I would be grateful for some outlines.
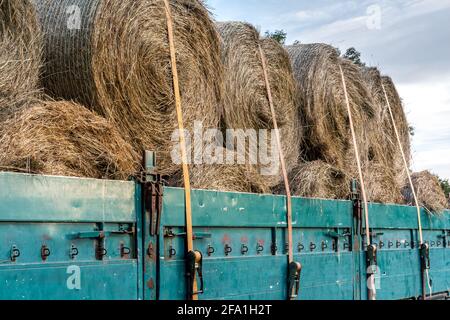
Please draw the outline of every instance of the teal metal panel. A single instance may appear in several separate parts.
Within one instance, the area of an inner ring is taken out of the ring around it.
[[[255,227],[286,227],[286,217],[285,198],[281,196],[248,194],[249,193],[234,193],[200,190],[193,190],[192,196],[193,224],[199,226],[221,227],[219,226],[236,227],[250,226]],[[352,205],[351,201],[342,201],[293,198],[293,224],[305,227],[339,227],[345,225],[350,226],[352,222],[351,211]],[[165,188],[163,214],[163,224],[178,226],[184,226],[184,190],[176,188]]]
[[[108,264],[100,263],[56,263],[34,264],[21,264],[0,267],[0,281],[1,285],[0,300],[134,300],[138,299],[138,293],[136,273],[136,261],[116,261]]]
[[[417,211],[416,207],[408,206],[395,205],[377,204],[373,203],[369,205],[369,211],[370,215],[369,220],[371,228],[410,229],[418,229],[418,224]],[[447,210],[444,214],[438,215],[430,215],[422,208],[421,215],[422,225],[423,229],[450,229],[450,215]]]
[[[130,222],[135,221],[135,186],[133,182],[127,182],[74,178],[32,175],[0,172],[0,221],[47,221],[62,222],[66,221],[99,222]]]
[[[143,297],[141,290],[143,273],[141,259],[142,246],[137,239],[140,229],[136,215],[139,208],[135,201],[140,201],[133,182],[119,182],[98,180],[28,175],[24,174],[0,173],[0,299],[29,299],[38,300],[47,299],[80,300],[85,299],[108,300],[120,299],[135,300]]]
[[[287,258],[284,246],[286,231],[286,211],[284,197],[276,196],[229,193],[195,190],[193,196],[194,247],[204,253],[205,294],[201,295],[200,299],[285,299]],[[294,247],[297,259],[303,264],[300,299],[316,300],[327,299],[367,299],[366,261],[365,252],[364,236],[359,237],[353,219],[353,204],[347,201],[293,198]],[[377,292],[379,299],[396,299],[415,298],[421,295],[417,213],[414,207],[392,205],[370,204],[370,222],[373,242],[380,246],[378,259],[381,288]],[[184,299],[186,295],[184,273],[184,195],[181,189],[166,188],[158,250],[161,258],[159,266],[159,299]],[[431,258],[437,262],[433,264],[430,273],[434,283],[433,292],[447,291],[450,274],[447,260],[449,243],[440,238],[449,230],[449,212],[441,216],[430,216],[423,209],[422,218],[426,241],[432,244]],[[275,253],[270,251],[274,242],[279,250]],[[265,248],[261,253],[257,252],[258,243]],[[244,245],[249,252],[243,255],[240,250]],[[209,256],[205,255],[211,247],[215,253]],[[226,254],[227,247],[233,250]]]
[[[380,287],[377,291],[377,298],[381,300],[387,300],[417,298],[422,295],[421,280],[421,265],[419,251],[419,238],[417,212],[415,207],[392,205],[371,204],[369,210],[372,241],[378,248],[378,264],[380,280]],[[450,216],[449,212],[439,215],[429,215],[422,209],[421,214],[424,241],[430,245],[430,257],[431,265],[430,276],[432,284],[432,293],[449,292],[450,270],[450,263],[447,258],[450,247],[449,220]],[[366,269],[364,253],[361,253],[361,268],[363,275],[360,286],[366,288]],[[362,299],[367,299],[367,292],[363,291]],[[430,294],[428,287],[426,292]]]
[[[182,299],[186,297],[184,264],[185,246],[184,193],[182,189],[165,188],[162,215],[158,235],[150,235],[151,212],[144,212],[141,185],[134,182],[121,182],[86,179],[40,176],[0,172],[0,299]],[[192,201],[195,247],[204,254],[205,293],[199,299],[285,299],[287,262],[286,249],[286,217],[285,198],[280,196],[194,190]],[[293,198],[293,233],[295,257],[303,266],[299,299],[309,300],[336,299],[367,299],[365,252],[365,245],[355,222],[352,202],[328,200]],[[370,220],[372,241],[379,246],[378,264],[380,280],[379,299],[397,299],[414,298],[420,295],[420,264],[418,250],[418,227],[415,207],[370,204]],[[424,237],[431,247],[431,276],[434,293],[448,291],[450,286],[450,212],[440,216],[431,216],[422,210]],[[81,276],[80,289],[74,288],[73,271],[79,269]],[[52,252],[45,260],[42,256],[43,246]],[[12,261],[11,250],[19,250],[21,255]],[[105,249],[104,256],[98,257],[97,248]],[[73,258],[70,254],[74,246],[78,253]]]
[[[194,246],[204,254],[203,272],[205,280],[205,292],[200,299],[285,299],[287,292],[286,222],[285,198],[277,196],[234,193],[224,193],[200,190],[194,190],[192,194],[194,233],[195,237]],[[303,264],[301,299],[353,299],[354,275],[355,266],[351,251],[352,203],[348,201],[337,201],[294,198],[293,203],[294,242],[297,259]],[[159,247],[159,299],[182,299],[186,298],[184,270],[185,236],[184,229],[184,195],[181,189],[165,188]],[[336,244],[329,233],[347,234]]]

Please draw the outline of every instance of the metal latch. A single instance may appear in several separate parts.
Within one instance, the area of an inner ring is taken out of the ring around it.
[[[103,239],[110,236],[119,235],[132,234],[135,232],[133,231],[127,231],[123,230],[125,231],[92,231],[73,233],[68,236],[72,239]]]
[[[340,244],[340,240],[343,239],[345,240],[347,237],[351,237],[352,235],[350,231],[347,230],[349,229],[344,229],[342,234],[341,234],[336,231],[334,231],[330,230],[325,233],[325,235],[333,239],[333,250],[337,252],[339,251]],[[344,246],[344,250],[347,249],[348,245],[349,244],[345,244]]]
[[[187,253],[186,260],[186,266],[187,288],[187,300],[192,300],[193,295],[204,294],[204,286],[202,270],[203,257],[201,251],[191,251]],[[200,282],[200,288],[196,291],[194,291],[194,283],[198,274],[199,284]]]
[[[367,278],[374,281],[370,281],[370,285],[374,287],[368,287],[368,296],[369,300],[376,300],[376,296],[375,277],[378,268],[377,265],[377,246],[373,244],[372,244],[367,247],[366,257],[367,267],[368,267]]]
[[[422,271],[429,270],[430,268],[430,251],[429,246],[427,243],[423,243],[421,246],[420,251],[421,265]]]
[[[427,294],[426,287],[429,275],[428,276],[428,271],[430,268],[430,248],[428,243],[423,243],[420,247],[420,256],[421,266],[422,288],[422,300],[426,300],[427,298]]]
[[[172,229],[166,229],[164,233],[164,237],[169,238],[182,237],[186,237],[188,233],[184,232],[178,233],[174,233]],[[203,232],[197,232],[192,235],[194,240],[198,239],[202,239],[211,238],[212,236],[212,234],[211,233]]]
[[[292,262],[289,264],[289,268],[288,273],[289,271],[288,280],[288,296],[290,300],[294,300],[298,297],[300,286],[300,278],[302,267],[301,263],[296,262]]]

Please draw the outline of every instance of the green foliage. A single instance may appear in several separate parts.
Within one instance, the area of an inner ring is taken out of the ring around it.
[[[334,47],[334,48],[339,56],[341,56],[341,51],[338,47]]]
[[[441,186],[447,198],[449,197],[450,193],[450,184],[448,179],[439,179]]]
[[[360,66],[366,66],[366,64],[362,62],[361,57],[361,53],[358,51],[353,47],[347,49],[346,53],[343,56],[343,58],[345,58]]]
[[[265,36],[268,38],[274,39],[275,40],[281,44],[284,45],[286,41],[287,37],[287,33],[283,30],[275,30],[274,32],[266,31]]]

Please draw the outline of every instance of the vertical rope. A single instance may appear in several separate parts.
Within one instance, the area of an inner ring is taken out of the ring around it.
[[[278,126],[276,118],[276,113],[274,107],[272,94],[268,75],[267,68],[266,58],[260,44],[258,45],[261,58],[268,98],[275,132],[277,145],[281,166],[284,181],[286,192],[287,217],[288,233],[288,255],[289,263],[294,262],[293,253],[293,239],[292,216],[292,197],[289,182],[286,166],[284,155],[282,148],[280,135]]]
[[[390,117],[395,133],[399,148],[401,152],[404,167],[407,173],[408,179],[413,195],[417,211],[417,215],[419,228],[419,232],[420,244],[423,245],[423,232],[421,218],[421,210],[420,206],[415,189],[411,176],[406,157],[395,120],[390,103],[384,84],[382,82],[382,87]]]
[[[370,238],[370,232],[369,215],[368,204],[365,186],[362,170],[361,162],[356,137],[351,109],[348,95],[346,83],[343,71],[341,66],[339,65],[342,80],[347,108],[352,136],[355,153],[357,164],[363,199],[365,212],[365,220],[366,236],[366,240],[368,247],[371,243]]]
[[[369,212],[368,208],[368,204],[365,186],[360,157],[359,151],[357,143],[352,114],[350,105],[346,83],[343,70],[341,65],[339,65],[345,96],[350,125],[352,136],[355,153],[358,169],[363,199],[365,212],[365,218],[366,240],[367,246],[371,246],[370,233]],[[375,299],[376,295],[375,280],[372,275],[370,278],[370,289],[374,296],[370,299]]]
[[[170,6],[168,0],[163,0],[165,5],[165,9],[167,21],[167,27],[169,44],[171,60],[171,64],[176,108],[178,125],[180,133],[180,145],[182,160],[183,177],[184,181],[185,203],[186,229],[186,235],[187,251],[193,251],[193,234],[192,217],[191,194],[190,178],[189,171],[185,137],[184,134],[184,129],[182,108],[177,66],[175,45],[174,40],[173,24]],[[194,281],[193,291],[197,293],[197,284],[195,278]],[[192,300],[198,300],[198,295],[193,295]]]
[[[384,84],[382,82],[382,87],[390,117],[395,133],[399,148],[401,152],[405,170],[407,173],[408,179],[410,186],[414,199],[417,211],[417,215],[419,232],[420,245],[423,245],[424,241],[423,240],[423,231],[421,217],[421,210],[417,195],[411,176],[406,157],[403,146],[401,141],[400,136],[390,103]],[[427,283],[430,290],[430,294],[432,294],[432,288],[431,284],[428,270],[426,270]]]

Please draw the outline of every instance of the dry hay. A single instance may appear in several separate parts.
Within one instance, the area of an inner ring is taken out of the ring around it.
[[[415,190],[418,198],[419,204],[425,208],[429,211],[433,213],[442,213],[447,207],[448,202],[437,177],[428,171],[424,171],[412,174],[412,179]],[[407,204],[411,205],[415,205],[415,202],[411,188],[408,183],[402,190],[404,198]]]
[[[287,47],[291,59],[295,76],[299,86],[300,93],[299,112],[305,127],[304,152],[307,161],[321,160],[349,172],[356,173],[356,168],[346,102],[339,66],[341,66],[344,72],[361,159],[365,161],[368,157],[367,139],[365,127],[374,115],[374,107],[370,97],[370,93],[363,80],[360,68],[349,60],[340,58],[336,49],[328,45],[322,44],[301,44]]]
[[[132,147],[124,141],[117,130],[105,120],[79,105],[73,102],[40,102],[18,112],[5,121],[0,129],[0,170],[25,172],[42,174],[97,178],[119,179],[124,180],[135,173],[139,168],[139,163],[134,160],[140,157],[132,151]]]
[[[192,167],[192,187],[199,189],[204,189],[221,191],[236,192],[259,193],[270,193],[270,189],[265,177],[254,171],[254,168],[242,165],[206,165],[198,167]]]
[[[391,78],[387,77],[381,75],[378,69],[374,68],[365,68],[363,72],[367,84],[371,91],[376,108],[376,121],[372,122],[369,133],[370,151],[372,160],[376,161],[390,168],[395,176],[396,183],[401,186],[407,178],[407,173],[392,122],[387,105],[386,99],[382,87],[384,84],[399,133],[401,142],[404,150],[409,169],[411,158],[411,147],[409,126],[401,99]]]
[[[401,185],[398,184],[397,179],[397,175],[392,168],[385,165],[377,161],[370,161],[366,170],[366,182],[367,196],[369,201],[373,202],[389,204],[403,204],[404,202],[401,191]]]
[[[257,172],[254,167],[247,165],[204,164],[205,165],[194,165],[190,167],[191,187],[197,189],[203,189],[227,192],[267,193],[271,191],[266,178]],[[180,182],[182,178],[181,174],[179,173],[170,177],[169,176],[168,184],[174,186],[181,186]]]
[[[271,39],[262,39],[258,31],[250,24],[239,22],[222,22],[217,24],[222,40],[222,55],[225,71],[224,86],[225,95],[223,105],[224,112],[222,125],[223,129],[257,129],[274,129],[259,49],[260,45],[266,57],[269,80],[271,87],[276,115],[281,134],[281,141],[287,167],[289,171],[297,164],[299,158],[300,140],[302,136],[302,129],[300,125],[296,106],[297,90],[288,55],[284,48],[278,43]],[[263,177],[270,186],[276,186],[281,180],[283,175],[279,172],[271,176]]]
[[[338,199],[347,199],[350,195],[350,185],[351,179],[342,171],[322,161],[318,160],[316,161],[300,163],[291,173],[289,177],[291,190],[293,195],[302,197],[315,198]],[[280,185],[275,191],[276,194],[284,194],[284,185]]]
[[[408,167],[410,167],[412,158],[411,153],[411,148],[410,129],[406,114],[404,110],[402,101],[396,88],[394,83],[391,78],[387,76],[383,76],[382,79],[384,85],[389,99],[395,121],[399,132],[400,140],[402,144],[407,161]],[[407,177],[407,173],[404,167],[404,163],[401,157],[396,154],[394,161],[395,170],[399,173],[398,182],[402,181]],[[395,134],[393,131],[393,127],[390,128],[389,135]],[[397,148],[397,154],[400,152]]]
[[[46,62],[44,82],[45,87],[52,96],[75,100],[89,107],[113,123],[139,153],[143,149],[156,151],[159,156],[159,166],[161,173],[170,174],[179,169],[170,159],[171,135],[177,127],[164,2],[160,0],[63,0],[59,1],[36,0],[39,15],[45,38],[45,54]],[[219,37],[207,11],[200,0],[170,0],[171,5],[185,125],[186,129],[192,129],[194,121],[202,121],[204,128],[216,128],[219,124],[220,113],[218,109],[222,91],[222,73]],[[77,8],[81,9],[81,24],[77,30]]]
[[[0,0],[0,116],[4,118],[27,103],[36,96],[38,89],[39,76],[41,65],[41,54],[42,44],[33,5],[27,0]]]

